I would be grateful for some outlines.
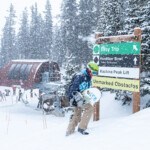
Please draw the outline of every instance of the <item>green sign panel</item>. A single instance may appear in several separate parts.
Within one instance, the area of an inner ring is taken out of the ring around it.
[[[94,44],[93,50],[93,54],[99,54],[100,50],[100,45],[96,44],[95,46]]]
[[[95,45],[93,49],[93,54],[97,52],[98,53],[97,51],[99,51],[100,55],[116,54],[140,54],[140,42],[124,42],[120,43],[115,43],[107,44],[109,43],[105,44]]]

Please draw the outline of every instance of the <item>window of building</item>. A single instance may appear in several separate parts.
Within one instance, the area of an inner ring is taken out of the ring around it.
[[[13,76],[14,70],[17,64],[12,64],[8,72],[8,79],[13,79]]]
[[[24,72],[24,80],[27,80],[31,69],[33,65],[31,63],[29,66],[28,64]]]
[[[13,71],[12,78],[15,79],[20,79],[20,70],[21,64],[17,64]]]
[[[25,74],[25,71],[28,65],[27,64],[23,64],[20,69],[20,79],[25,80],[26,78],[24,74]]]

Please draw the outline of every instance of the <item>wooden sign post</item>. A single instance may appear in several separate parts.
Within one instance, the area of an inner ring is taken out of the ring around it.
[[[140,111],[140,91],[138,92],[133,92],[133,113]],[[140,28],[135,28],[134,30],[134,34],[137,38],[138,36],[137,41],[141,43],[141,35],[142,33]],[[141,57],[140,58],[141,60]]]
[[[98,75],[92,78],[92,83],[94,87],[107,88],[109,88],[121,90],[126,90],[132,92],[133,92],[133,113],[134,113],[140,110],[140,75],[141,49],[141,29],[139,28],[135,28],[134,30],[134,34],[130,35],[122,35],[116,36],[102,37],[98,34],[95,36],[96,40],[96,44],[93,49],[93,54],[95,57],[93,55],[93,58],[97,57],[96,61],[98,61],[98,57],[100,60],[102,56],[103,57],[103,61],[102,61],[98,64],[103,63],[103,67],[100,66],[101,68]],[[94,107],[94,115],[93,119],[94,121],[99,120],[99,113],[100,108],[99,107],[100,103],[96,103]],[[129,60],[125,60],[126,61],[130,62],[131,60],[131,66],[128,67],[128,65],[124,64],[124,56],[125,57]],[[115,62],[113,57],[120,59],[121,58],[122,59],[121,64],[119,61],[119,67],[117,61]],[[111,72],[111,69],[123,74],[116,76],[112,70]],[[116,65],[112,66],[111,62],[109,62],[109,60],[113,60],[113,61]],[[109,73],[110,74],[104,74],[108,69]],[[111,84],[106,85],[106,84],[102,85],[103,83],[107,83],[106,82]],[[128,75],[125,75],[124,72],[128,72]],[[119,85],[123,85],[125,87],[120,86],[120,88]],[[132,88],[130,88],[130,85],[132,85]],[[127,85],[127,87],[125,86],[124,85]],[[117,81],[117,86],[116,84]]]

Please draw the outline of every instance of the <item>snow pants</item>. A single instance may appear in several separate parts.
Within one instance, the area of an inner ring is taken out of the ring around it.
[[[86,130],[91,117],[93,113],[93,107],[89,102],[88,104],[84,104],[82,108],[80,107],[75,107],[74,110],[74,114],[71,116],[69,124],[67,130],[66,135],[72,134],[75,130],[75,127],[78,125],[78,128]],[[82,113],[83,110],[83,115]],[[77,124],[79,123],[79,125]]]

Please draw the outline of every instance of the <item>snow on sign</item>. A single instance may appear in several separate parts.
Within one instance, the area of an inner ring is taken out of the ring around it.
[[[112,44],[108,43],[102,44],[99,46],[99,52],[101,55],[116,54],[123,54],[121,55],[126,54],[140,54],[140,42],[121,42],[117,43],[110,43]],[[97,48],[98,50],[98,47]]]
[[[123,90],[133,92],[139,92],[140,88],[140,82],[139,80],[125,79],[119,78],[115,78],[103,77],[93,76],[92,79],[92,86],[94,87],[107,88],[119,90]]]
[[[139,76],[140,72],[139,68],[134,68],[133,70],[133,68],[117,67],[99,67],[99,70],[98,75],[101,76],[113,77],[128,78],[135,79],[139,79]]]

